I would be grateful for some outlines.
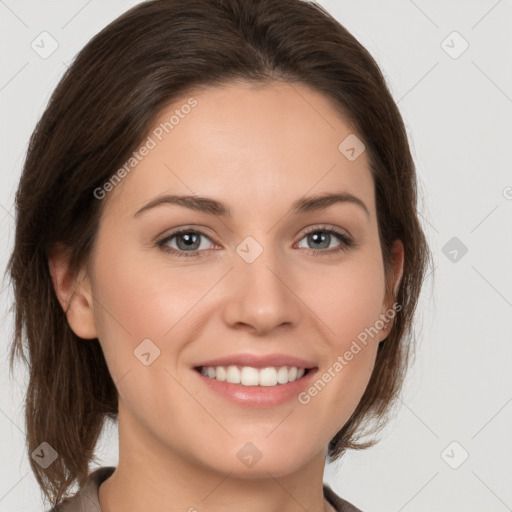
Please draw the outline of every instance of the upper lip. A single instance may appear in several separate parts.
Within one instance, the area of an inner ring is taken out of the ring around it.
[[[294,356],[278,353],[265,355],[249,354],[237,354],[229,355],[205,361],[193,366],[196,367],[205,367],[228,366],[233,365],[238,366],[247,366],[257,368],[273,367],[290,366],[300,368],[311,369],[316,367],[314,362],[303,359]]]

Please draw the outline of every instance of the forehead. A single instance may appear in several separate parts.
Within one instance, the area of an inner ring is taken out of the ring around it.
[[[349,192],[359,197],[366,203],[372,217],[374,212],[373,182],[365,150],[355,159],[347,158],[345,141],[353,142],[355,136],[353,130],[324,95],[301,83],[274,82],[255,85],[241,82],[207,88],[185,95],[161,111],[139,148],[147,147],[129,173],[111,193],[119,212],[132,213],[149,200],[161,195],[175,193],[213,197],[229,204],[234,214],[263,205],[292,203],[300,196],[330,192]]]

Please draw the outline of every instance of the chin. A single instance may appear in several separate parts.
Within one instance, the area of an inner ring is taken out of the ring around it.
[[[283,477],[294,473],[306,464],[315,455],[302,450],[298,453],[300,446],[304,447],[305,443],[291,443],[280,447],[274,446],[267,440],[266,444],[255,442],[236,443],[232,450],[223,449],[221,454],[212,453],[208,460],[204,460],[204,453],[202,454],[204,462],[212,469],[224,473],[230,473],[232,477],[244,479],[269,478],[269,474],[273,477]]]

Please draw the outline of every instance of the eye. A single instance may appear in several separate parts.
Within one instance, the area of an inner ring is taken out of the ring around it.
[[[210,237],[200,231],[189,229],[179,229],[155,244],[164,251],[180,257],[202,257],[204,252],[213,243]],[[335,229],[324,226],[318,226],[306,232],[300,240],[306,239],[306,243],[313,245],[313,248],[306,248],[312,255],[333,255],[347,250],[357,244],[347,235]],[[330,246],[332,242],[336,242],[338,239],[338,245],[334,247]],[[206,243],[202,243],[204,239],[209,240],[210,244]]]
[[[313,245],[313,248],[305,248],[313,254],[323,253],[326,254],[337,254],[347,250],[355,245],[354,241],[347,235],[335,229],[324,226],[316,227],[306,232],[301,240],[306,239],[306,243]],[[331,242],[336,242],[336,238],[340,242],[338,246],[334,247],[331,247]]]
[[[194,257],[199,256],[198,252],[201,248],[204,249],[208,248],[201,244],[201,239],[204,238],[210,240],[210,238],[202,232],[189,229],[181,229],[174,232],[156,244],[164,251],[172,253],[177,256]],[[171,247],[170,242],[175,238],[177,247]]]

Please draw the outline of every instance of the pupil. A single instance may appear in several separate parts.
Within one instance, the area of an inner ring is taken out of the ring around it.
[[[328,242],[325,246],[325,241],[327,240],[330,235],[329,235],[324,232],[317,232],[313,234],[312,233],[311,237],[315,243],[324,243],[324,246],[322,247],[328,247]]]
[[[184,240],[184,246],[189,249],[192,245],[197,244],[197,240],[198,238],[197,234],[193,233],[185,233],[187,234],[182,234],[178,239],[178,245],[181,245],[180,240]]]

